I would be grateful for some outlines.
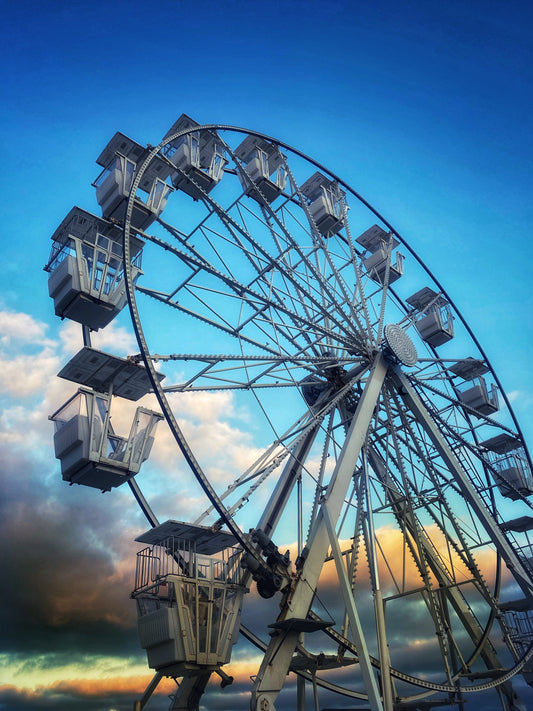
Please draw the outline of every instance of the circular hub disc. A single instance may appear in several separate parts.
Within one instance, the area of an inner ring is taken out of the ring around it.
[[[384,342],[388,350],[398,361],[407,366],[414,366],[417,362],[418,358],[416,349],[410,338],[401,326],[394,324],[387,324],[384,329]]]

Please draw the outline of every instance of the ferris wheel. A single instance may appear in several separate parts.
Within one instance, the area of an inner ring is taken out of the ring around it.
[[[59,374],[79,384],[79,391],[53,415],[55,447],[65,481],[107,490],[127,483],[152,527],[137,540],[147,545],[138,554],[135,588],[140,640],[156,676],[135,709],[143,708],[162,677],[173,677],[179,683],[170,709],[197,708],[211,675],[221,676],[226,709],[235,709],[230,657],[235,644],[253,645],[260,662],[248,689],[251,710],[275,711],[278,698],[294,699],[296,708],[396,710],[459,706],[471,698],[496,698],[507,711],[523,708],[511,682],[520,677],[533,684],[533,552],[528,535],[533,528],[531,459],[507,397],[482,348],[448,294],[394,228],[342,179],[289,145],[256,132],[223,125],[200,125],[183,114],[157,146],[144,146],[117,132],[97,160],[104,171],[94,184],[102,218],[74,207],[52,236],[49,288],[57,313],[83,325],[84,347]],[[179,508],[179,490],[171,491],[161,475],[159,491],[176,500],[176,517],[161,523],[143,492],[142,463],[149,457],[157,422],[163,418],[206,498],[206,509],[192,521]],[[246,422],[252,442],[240,471],[213,462],[224,457],[213,437],[192,448],[179,423],[184,403],[201,397],[205,407],[222,396],[233,421]],[[140,351],[126,359],[91,348],[90,331],[105,327],[127,306]],[[115,397],[136,400],[154,392],[162,412],[139,406],[128,437],[119,436],[111,425],[110,410]]]

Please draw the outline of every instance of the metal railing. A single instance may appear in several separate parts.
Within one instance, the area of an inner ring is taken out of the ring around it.
[[[175,575],[194,580],[204,580],[224,582],[230,584],[240,584],[242,579],[242,570],[240,566],[242,551],[237,548],[226,548],[215,556],[210,556],[197,553],[194,541],[182,538],[170,537],[159,544],[146,547],[137,553],[137,559],[134,592],[149,588],[169,575]]]

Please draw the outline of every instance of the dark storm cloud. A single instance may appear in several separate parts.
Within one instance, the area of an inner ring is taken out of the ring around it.
[[[132,586],[135,549],[127,546],[133,535],[122,526],[121,496],[113,498],[62,483],[57,467],[48,460],[49,471],[41,469],[38,456],[10,447],[8,451],[0,451],[4,465],[0,474],[0,484],[3,494],[0,504],[0,554],[2,561],[3,603],[0,607],[0,639],[3,652],[31,655],[63,653],[74,647],[107,654],[137,651],[134,604],[128,598]]]
[[[84,697],[77,694],[67,693],[63,690],[51,689],[44,689],[33,692],[6,686],[0,688],[0,708],[4,711],[26,711],[30,708],[34,711],[70,711],[74,708],[78,711],[108,711],[112,709],[119,711],[131,711],[134,698],[131,694],[99,697],[95,696]],[[166,705],[161,705],[159,709],[167,709],[168,701]],[[153,711],[158,711],[156,706]]]

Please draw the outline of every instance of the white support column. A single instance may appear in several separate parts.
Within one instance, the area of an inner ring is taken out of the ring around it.
[[[163,676],[162,672],[156,672],[150,683],[146,689],[141,699],[134,702],[134,711],[142,711],[148,702],[150,698],[156,689]]]
[[[329,539],[343,597],[354,641],[358,651],[359,662],[369,700],[370,711],[384,711],[379,690],[372,667],[362,628],[347,574],[342,555],[334,527],[326,510],[324,510],[324,518],[328,531]]]
[[[288,460],[269,500],[255,528],[263,530],[266,535],[270,537],[275,529],[283,512],[285,505],[291,494],[297,481],[301,474],[303,464],[316,438],[319,428],[319,422],[295,447],[290,453]]]
[[[314,596],[319,576],[329,549],[329,541],[324,515],[325,508],[331,521],[337,521],[343,505],[349,484],[367,434],[388,368],[388,364],[382,353],[378,354],[359,402],[339,458],[310,535],[308,545],[308,553],[299,576],[283,605],[278,621],[306,618]],[[297,646],[299,633],[293,629],[273,635],[264,657],[252,691],[251,711],[275,711],[274,705],[288,673],[293,654]]]
[[[301,555],[303,547],[303,512],[302,489],[302,477],[300,472],[297,482],[298,519],[298,556]],[[297,711],[306,711],[306,681],[304,677],[299,675],[297,678]],[[299,637],[299,644],[304,647],[305,639],[305,634],[302,632]]]
[[[393,711],[393,705],[392,682],[390,670],[391,666],[386,634],[385,613],[379,575],[376,547],[376,539],[374,523],[367,463],[365,453],[363,453],[363,471],[365,491],[367,503],[369,549],[368,552],[369,564],[373,581],[373,589],[374,604],[381,674],[381,681],[383,692],[383,705],[384,711]]]

